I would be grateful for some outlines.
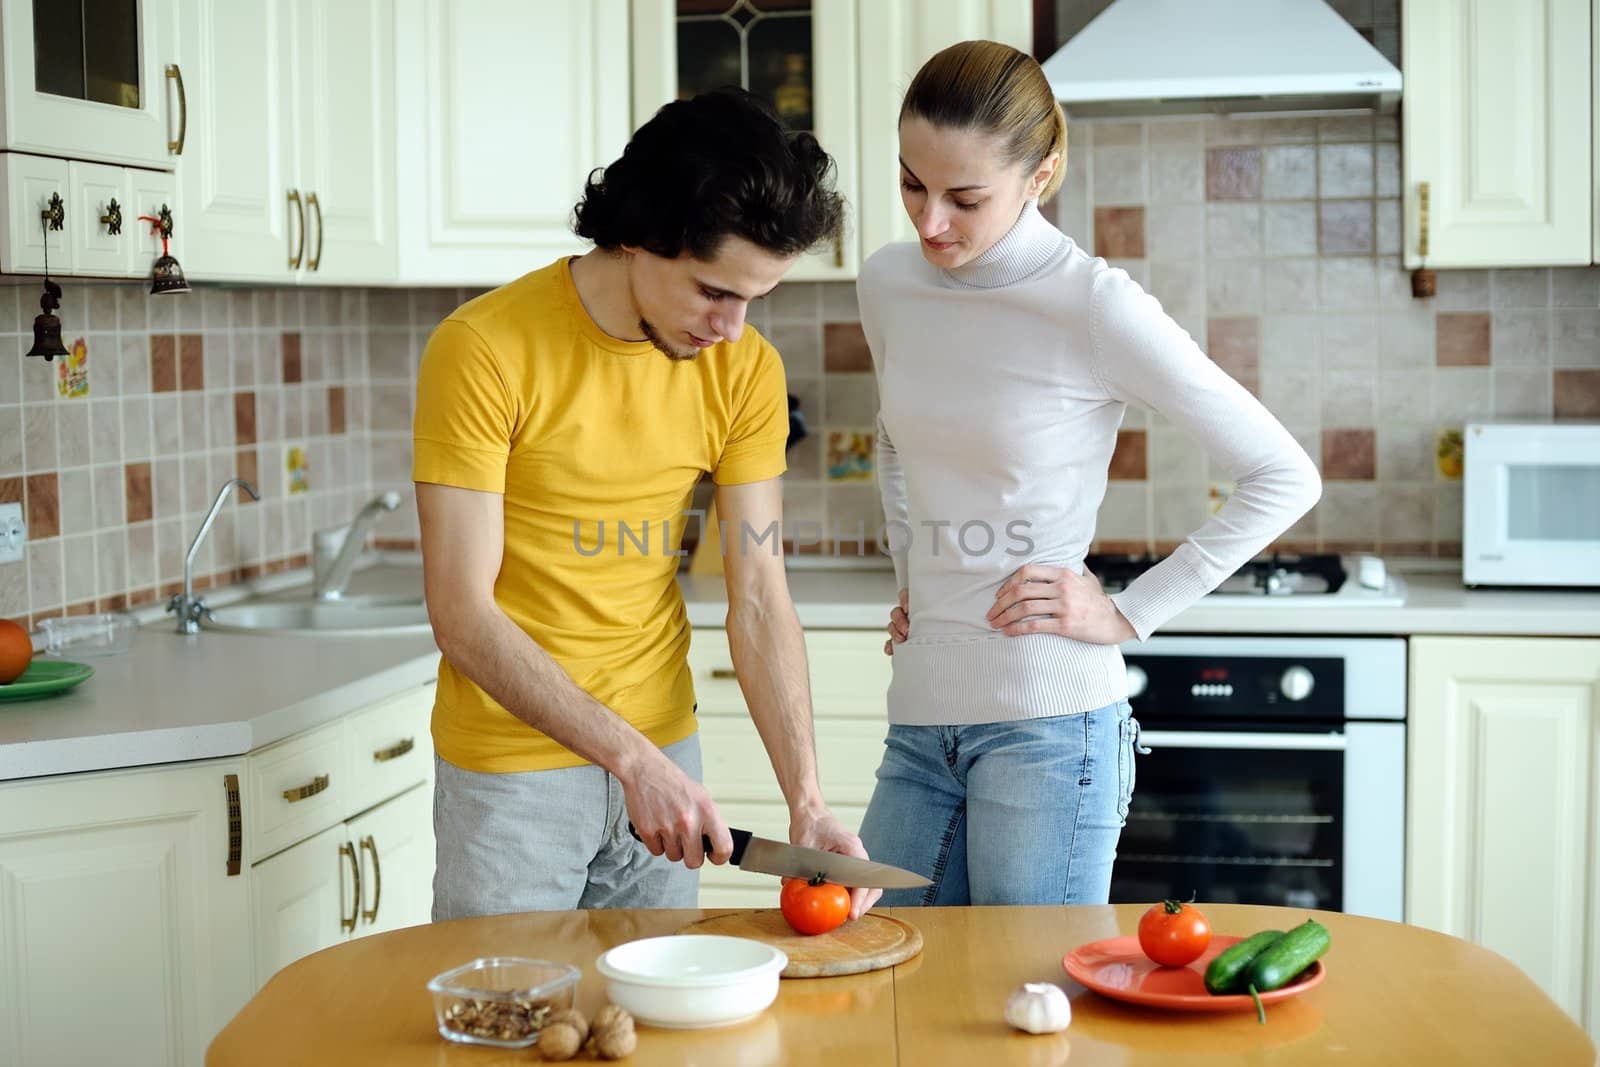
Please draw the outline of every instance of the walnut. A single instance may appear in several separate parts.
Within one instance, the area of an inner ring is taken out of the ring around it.
[[[579,1035],[581,1044],[587,1041],[590,1034],[590,1025],[581,1012],[574,1008],[567,1008],[555,1012],[546,1019],[544,1025],[549,1026],[558,1023],[564,1023],[572,1027]]]
[[[575,1056],[583,1044],[583,1037],[578,1029],[569,1021],[561,1020],[554,1022],[547,1022],[539,1034],[537,1045],[539,1053],[543,1059],[551,1061],[565,1061]]]
[[[625,1058],[635,1050],[637,1042],[633,1020],[630,1014],[620,1007],[608,1004],[597,1012],[591,1028],[590,1044],[595,1053],[605,1060],[615,1060]]]

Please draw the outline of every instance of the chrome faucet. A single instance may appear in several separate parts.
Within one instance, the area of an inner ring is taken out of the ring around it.
[[[335,601],[342,598],[357,560],[361,554],[368,530],[381,513],[394,511],[400,505],[400,493],[390,490],[371,500],[362,507],[348,527],[342,544],[333,560],[326,568],[316,567],[317,575],[314,579],[313,599],[317,601]]]
[[[252,484],[238,476],[226,481],[221,487],[192,542],[185,557],[182,593],[171,597],[166,610],[177,615],[177,632],[181,634],[194,634],[200,632],[200,619],[211,616],[202,599],[194,596],[192,589],[192,572],[194,560],[202,543],[210,531],[222,506],[235,486],[241,488],[254,500],[260,501],[260,495]]]

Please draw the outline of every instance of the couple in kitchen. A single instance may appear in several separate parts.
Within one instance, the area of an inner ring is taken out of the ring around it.
[[[878,474],[898,590],[885,649],[893,658],[885,750],[859,838],[830,811],[818,787],[804,642],[779,552],[739,540],[726,549],[727,634],[739,682],[787,803],[791,842],[888,863],[929,878],[927,888],[888,891],[884,904],[1096,903],[1107,900],[1114,852],[1132,792],[1137,741],[1118,645],[1148,635],[1255,555],[1316,502],[1319,476],[1294,439],[1123,272],[1090,255],[1040,215],[1067,167],[1067,125],[1037,62],[1006,45],[974,40],[933,56],[909,85],[898,121],[902,201],[920,239],[879,249],[859,272],[860,315],[879,385]],[[788,406],[778,352],[744,321],[750,302],[772,291],[801,253],[839,234],[845,208],[831,186],[832,160],[810,134],[788,132],[751,95],[725,89],[669,104],[636,132],[619,159],[590,177],[575,213],[575,232],[595,245],[464,304],[437,327],[421,360],[413,461],[430,614],[443,657],[432,729],[437,753],[435,919],[528,910],[695,905],[698,867],[729,860],[733,839],[701,779],[685,607],[676,582],[679,518],[661,552],[581,552],[576,530],[681,516],[700,473],[712,473],[717,511],[730,530],[765,530],[780,521]],[[1113,597],[1083,570],[1120,422],[1130,402],[1160,413],[1203,446],[1238,488],[1176,551]],[[1029,552],[970,534],[1025,527]],[[852,914],[873,906],[878,890],[855,890]]]

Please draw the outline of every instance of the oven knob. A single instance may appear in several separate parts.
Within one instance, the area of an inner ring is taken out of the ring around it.
[[[1148,676],[1144,669],[1135,665],[1127,665],[1126,670],[1126,679],[1129,700],[1143,695],[1148,687]]]
[[[1314,687],[1314,676],[1309,669],[1298,665],[1287,668],[1280,677],[1279,688],[1283,696],[1290,701],[1300,701],[1306,699],[1311,693]]]

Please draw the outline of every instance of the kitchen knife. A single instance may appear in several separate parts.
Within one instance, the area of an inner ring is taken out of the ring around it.
[[[905,869],[824,850],[784,843],[758,837],[745,830],[729,827],[734,847],[729,862],[745,871],[789,878],[811,879],[820,875],[825,881],[849,887],[886,888],[916,888],[930,885],[930,880]],[[709,837],[703,837],[703,847],[708,857],[713,849]],[[637,840],[643,841],[630,821],[629,832]]]

